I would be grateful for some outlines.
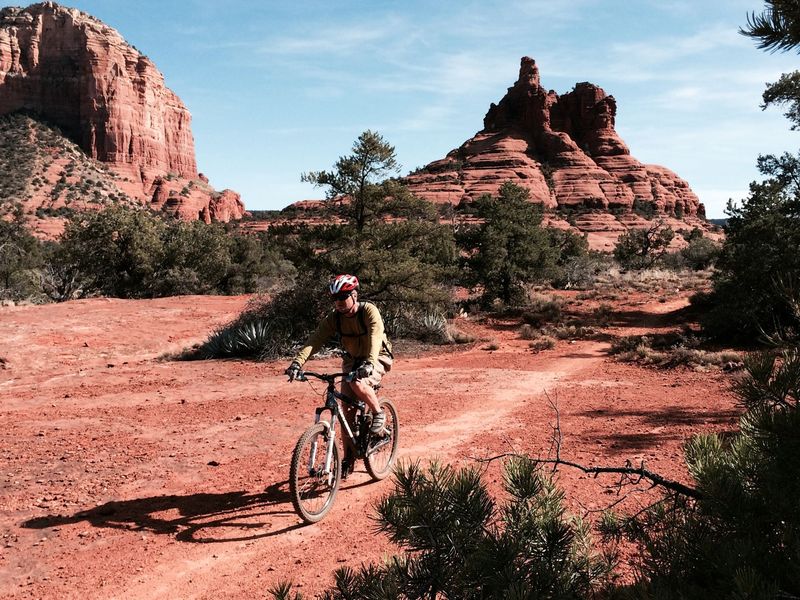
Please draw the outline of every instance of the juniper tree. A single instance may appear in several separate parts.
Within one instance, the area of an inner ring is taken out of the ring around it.
[[[630,229],[619,237],[614,249],[614,258],[624,267],[630,269],[644,269],[651,268],[666,255],[669,245],[674,237],[674,232],[670,227],[665,227],[662,221],[658,221],[646,229],[640,228]]]
[[[330,200],[343,198],[342,209],[345,215],[358,231],[362,230],[370,219],[380,216],[387,210],[387,187],[380,185],[384,179],[399,171],[395,150],[379,133],[368,130],[361,134],[353,145],[351,154],[338,159],[332,171],[314,171],[302,174],[301,180],[326,188],[326,197]]]
[[[550,280],[558,273],[557,263],[560,255],[556,239],[548,235],[547,231],[541,226],[543,215],[541,206],[529,201],[529,191],[508,181],[500,189],[497,197],[485,195],[476,200],[472,208],[475,216],[483,222],[460,233],[460,243],[466,255],[464,262],[464,277],[466,285],[483,290],[483,301],[488,304],[497,298],[509,305],[522,303],[525,299],[525,285],[533,282]]]
[[[749,341],[763,334],[790,339],[800,333],[800,216],[800,156],[785,154],[780,157],[759,157],[758,168],[767,177],[764,181],[751,183],[749,196],[739,206],[729,203],[727,210],[729,217],[726,227],[726,238],[716,265],[711,298],[713,308],[703,321],[707,331],[718,336],[740,338]]]

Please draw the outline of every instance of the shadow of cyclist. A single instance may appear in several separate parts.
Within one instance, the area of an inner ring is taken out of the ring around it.
[[[217,543],[252,540],[275,536],[303,526],[294,519],[287,487],[288,481],[271,484],[261,493],[249,493],[242,491],[222,493],[200,493],[181,496],[173,495],[152,497],[122,501],[112,501],[85,511],[81,511],[70,516],[52,515],[31,519],[21,524],[23,528],[40,529],[86,521],[94,526],[133,531],[147,531],[158,534],[174,535],[177,541],[197,543]],[[276,530],[271,529],[274,519],[284,516],[291,520],[291,524]]]

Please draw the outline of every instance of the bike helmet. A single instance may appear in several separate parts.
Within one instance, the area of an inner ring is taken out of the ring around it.
[[[356,276],[347,274],[341,274],[332,279],[328,286],[329,294],[333,296],[342,293],[358,290],[359,286],[358,278]]]

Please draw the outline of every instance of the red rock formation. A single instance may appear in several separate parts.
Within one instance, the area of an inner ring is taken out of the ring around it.
[[[632,211],[635,203],[651,207],[658,213],[692,221],[704,217],[704,208],[686,182],[664,167],[643,164],[634,158],[615,130],[616,102],[600,88],[590,83],[578,83],[570,93],[562,95],[544,89],[540,83],[539,72],[534,60],[524,56],[521,62],[519,79],[498,104],[492,104],[484,119],[484,129],[444,158],[407,177],[405,181],[412,192],[431,201],[456,204],[474,199],[484,193],[494,194],[507,180],[528,189],[532,200],[551,208],[602,213],[623,213]]]
[[[179,98],[165,86],[163,76],[149,59],[125,41],[116,31],[89,15],[45,1],[25,8],[7,8],[0,10],[0,114],[23,111],[37,115],[57,125],[91,157],[107,164],[124,178],[120,186],[127,194],[142,201],[150,201],[156,180],[168,175],[182,179],[185,186],[190,180],[200,180],[196,166],[190,114]],[[215,208],[215,192],[209,187],[206,201],[197,196],[194,201],[205,205],[176,210],[181,215],[240,218],[244,209],[240,202],[233,202],[230,190],[222,193],[224,209]]]

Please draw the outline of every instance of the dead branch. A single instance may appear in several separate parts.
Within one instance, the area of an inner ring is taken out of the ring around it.
[[[587,474],[593,474],[597,476],[601,474],[618,474],[626,476],[638,476],[640,481],[644,479],[651,482],[655,486],[659,486],[685,496],[695,499],[701,499],[702,495],[698,490],[664,477],[645,468],[643,462],[639,467],[633,467],[629,460],[624,467],[602,466],[587,466],[560,458],[552,459],[537,459],[523,456],[517,453],[505,453],[487,458],[475,458],[479,462],[489,462],[505,458],[527,458],[539,464],[551,464],[557,467],[561,465],[575,468]]]

